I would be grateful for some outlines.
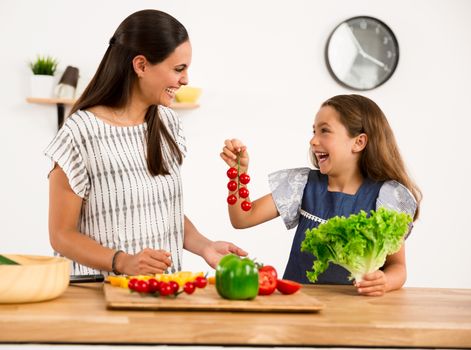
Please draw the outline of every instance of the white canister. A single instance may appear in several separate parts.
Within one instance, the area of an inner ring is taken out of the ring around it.
[[[54,76],[48,75],[31,75],[31,97],[42,98],[51,98],[53,93],[54,83]]]

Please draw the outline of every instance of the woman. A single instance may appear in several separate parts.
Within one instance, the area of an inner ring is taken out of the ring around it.
[[[229,253],[248,255],[245,251],[228,242],[213,242],[203,236],[183,213],[182,192],[180,169],[186,148],[179,119],[169,107],[177,89],[188,82],[188,68],[191,62],[191,46],[186,29],[172,16],[158,10],[143,10],[130,15],[120,25],[110,40],[108,48],[92,80],[72,109],[71,114],[44,153],[55,163],[49,177],[50,187],[49,227],[51,245],[58,253],[73,260],[73,274],[115,273],[131,275],[173,272],[181,269],[183,248],[203,257],[210,266],[215,267],[221,257]]]

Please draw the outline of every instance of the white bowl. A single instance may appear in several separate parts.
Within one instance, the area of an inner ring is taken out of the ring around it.
[[[53,299],[62,294],[67,288],[69,283],[70,267],[70,261],[64,258],[60,257],[25,255],[19,255],[5,254],[4,256],[19,263],[21,265],[0,265],[0,303],[18,303],[35,302]]]

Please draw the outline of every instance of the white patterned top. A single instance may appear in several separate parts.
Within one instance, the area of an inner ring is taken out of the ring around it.
[[[60,166],[66,175],[72,189],[83,201],[78,227],[80,232],[92,238],[105,247],[122,250],[134,254],[145,248],[163,249],[171,253],[172,262],[171,273],[180,270],[182,262],[184,216],[180,166],[176,160],[171,158],[169,146],[164,142],[163,149],[164,157],[167,161],[170,174],[165,176],[151,176],[148,170],[146,158],[147,148],[146,136],[147,124],[127,127],[111,126],[88,111],[78,111],[69,117],[45,151],[45,155]],[[180,120],[171,109],[159,105],[159,116],[185,156],[186,144]],[[109,274],[74,262],[72,274]]]

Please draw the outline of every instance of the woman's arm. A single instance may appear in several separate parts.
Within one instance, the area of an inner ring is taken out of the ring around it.
[[[205,259],[205,260],[211,267],[216,268],[219,261],[223,256],[232,253],[241,256],[246,256],[247,252],[231,243],[223,241],[212,241],[208,239],[200,233],[189,219],[185,215],[184,220],[184,248],[191,252],[200,256]]]
[[[78,226],[82,202],[82,198],[75,194],[71,188],[65,174],[58,165],[51,172],[49,178],[49,230],[50,242],[53,249],[62,255],[81,264],[100,270],[111,271],[111,262],[114,254],[114,250],[102,246],[94,240],[78,231]]]
[[[103,246],[93,239],[77,231],[82,203],[82,198],[75,194],[71,188],[66,175],[59,166],[55,166],[49,177],[49,230],[50,242],[53,249],[62,255],[81,264],[99,270],[112,271],[112,261],[115,250]],[[169,253],[157,250],[146,249],[135,255],[124,253],[118,254],[116,258],[116,268],[119,272],[131,275],[154,273],[160,273],[166,270],[171,264]]]
[[[404,244],[398,252],[387,257],[383,270],[378,270],[364,276],[362,281],[355,284],[359,293],[363,295],[372,296],[380,296],[387,292],[399,289],[404,285],[407,275],[406,269],[405,248]]]

